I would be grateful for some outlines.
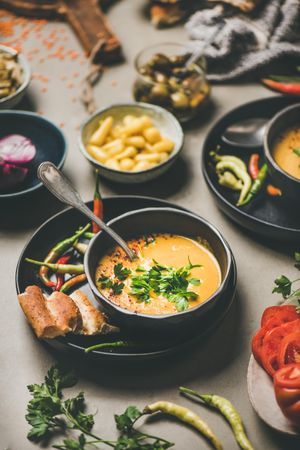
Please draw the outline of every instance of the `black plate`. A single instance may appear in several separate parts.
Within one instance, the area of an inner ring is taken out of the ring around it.
[[[41,188],[43,183],[37,178],[37,169],[40,164],[45,161],[52,161],[58,168],[62,168],[66,157],[66,144],[63,132],[50,121],[34,113],[25,111],[8,110],[4,110],[0,112],[0,138],[4,137],[10,134],[19,134],[25,136],[30,139],[36,148],[36,156],[28,165],[29,171],[23,183],[22,183],[11,191],[7,192],[0,192],[0,200],[5,200],[10,201],[13,199],[25,196]]]
[[[42,260],[54,244],[70,234],[80,226],[86,223],[85,218],[75,209],[69,208],[48,219],[35,233],[25,247],[19,259],[16,271],[16,285],[17,293],[23,292],[28,285],[35,284],[41,285],[37,276],[36,268],[24,261],[26,257]],[[92,352],[87,355],[93,358],[125,359],[136,358],[147,359],[177,352],[180,347],[190,345],[197,339],[207,333],[221,321],[229,309],[233,301],[236,281],[236,267],[231,276],[231,287],[228,294],[212,312],[207,314],[202,322],[199,322],[199,334],[185,337],[184,343],[181,336],[179,342],[164,342],[154,346],[146,343],[132,348],[107,349]],[[149,207],[157,207],[166,206],[184,209],[179,206],[155,198],[135,196],[119,196],[104,199],[104,208],[106,221],[127,211]],[[84,349],[102,341],[106,342],[110,339],[116,340],[116,337],[84,337],[71,335],[48,340],[47,343],[58,350],[73,351],[83,355]],[[92,301],[93,296],[88,284],[81,287]],[[123,335],[122,340],[127,338]]]
[[[236,206],[237,197],[237,193],[220,185],[219,185],[209,153],[220,145],[223,153],[235,154],[248,163],[250,154],[256,152],[260,153],[262,160],[263,156],[263,149],[261,148],[252,152],[248,150],[239,150],[222,142],[221,137],[226,128],[230,125],[241,120],[256,117],[261,117],[269,119],[282,109],[294,103],[298,103],[300,98],[280,96],[276,96],[247,103],[232,110],[221,118],[213,127],[208,134],[203,146],[202,161],[202,168],[205,179],[220,209],[233,220],[242,226],[249,230],[272,239],[291,241],[299,241],[300,237],[300,217],[299,210],[286,207],[281,203],[280,198],[273,198],[263,192],[250,204],[242,208]],[[267,183],[272,183],[268,178]]]

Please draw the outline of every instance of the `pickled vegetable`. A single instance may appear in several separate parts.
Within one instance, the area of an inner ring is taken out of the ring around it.
[[[18,58],[17,54],[13,55],[11,53],[0,50],[0,99],[7,97],[15,93],[16,91],[22,83],[22,69],[20,65],[17,60]]]
[[[178,55],[168,56],[161,53],[156,53],[145,63],[137,68],[140,76],[136,81],[134,87],[134,95],[136,100],[139,101],[157,104],[168,109],[176,115],[182,121],[188,120],[196,115],[209,93],[210,89],[208,84],[205,79],[204,71],[199,60],[187,67],[185,66],[190,55],[189,53]]]

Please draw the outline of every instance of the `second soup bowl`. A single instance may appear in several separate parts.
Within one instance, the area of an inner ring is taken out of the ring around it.
[[[176,312],[169,314],[153,315],[138,313],[121,307],[112,302],[99,291],[96,282],[96,272],[100,259],[104,256],[114,247],[115,243],[110,236],[103,232],[98,233],[92,240],[85,255],[84,265],[89,284],[96,299],[100,304],[103,311],[123,330],[129,335],[156,338],[178,336],[185,332],[189,333],[196,328],[200,318],[216,307],[221,299],[230,294],[234,294],[235,288],[231,282],[232,271],[235,264],[233,255],[228,244],[217,229],[206,220],[191,213],[170,208],[147,208],[126,213],[112,220],[108,224],[126,240],[154,233],[170,234],[193,238],[200,238],[207,243],[211,252],[219,264],[221,275],[220,287],[206,300],[194,307],[181,312]]]

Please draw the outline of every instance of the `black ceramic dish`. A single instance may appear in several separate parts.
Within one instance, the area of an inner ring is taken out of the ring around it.
[[[270,175],[275,184],[282,190],[282,200],[292,202],[295,206],[300,204],[300,180],[290,175],[278,166],[273,157],[272,153],[276,142],[281,135],[286,131],[293,128],[299,128],[300,124],[300,103],[288,107],[278,113],[269,123],[265,133],[264,144],[264,152]]]
[[[294,242],[299,242],[300,236],[300,218],[299,211],[286,205],[278,198],[271,197],[263,190],[253,202],[246,206],[241,208],[236,206],[237,197],[237,193],[224,187],[219,185],[209,153],[220,144],[223,154],[233,154],[241,158],[248,164],[249,159],[251,152],[247,150],[234,148],[224,143],[221,138],[222,134],[228,126],[244,119],[249,119],[255,117],[261,117],[270,120],[273,116],[286,107],[299,102],[299,97],[276,96],[251,102],[234,109],[222,117],[212,128],[208,134],[204,143],[202,153],[202,170],[206,181],[220,209],[234,221],[243,227],[255,233],[271,239]],[[259,153],[261,157],[261,163],[264,159],[263,154],[263,147],[254,151]],[[269,176],[265,184],[273,183]]]
[[[28,195],[42,187],[42,184],[37,177],[37,168],[42,161],[52,161],[58,168],[62,168],[66,155],[66,143],[62,132],[51,122],[41,117],[37,114],[25,111],[8,110],[0,111],[0,139],[10,134],[18,134],[23,135],[32,141],[36,148],[36,155],[33,161],[28,165],[29,171],[23,183],[16,187],[13,191],[7,192],[0,192],[0,200],[11,200]]]
[[[206,313],[214,308],[227,290],[233,263],[233,256],[227,243],[216,228],[204,219],[189,212],[168,208],[148,208],[126,213],[110,221],[108,225],[126,240],[146,234],[157,233],[168,233],[195,238],[199,237],[207,242],[220,265],[222,281],[220,287],[208,300],[193,308],[173,314],[163,315],[150,315],[138,313],[122,308],[107,299],[97,288],[95,281],[95,273],[100,259],[116,244],[107,233],[100,233],[93,238],[85,255],[84,260],[85,271],[90,286],[95,297],[109,317],[113,318],[114,322],[129,334],[144,339],[146,335],[153,339],[166,338],[170,339],[179,334],[186,333],[197,329],[199,319],[204,317]]]
[[[152,343],[143,342],[143,345],[127,348],[103,349],[91,352],[85,356],[94,359],[105,359],[113,361],[155,358],[177,352],[183,347],[192,347],[193,342],[197,341],[220,323],[231,306],[234,297],[236,281],[236,270],[234,263],[228,286],[228,291],[212,311],[207,313],[203,320],[199,321],[196,333],[187,333],[184,337],[180,336],[171,342],[163,341],[153,347]],[[76,209],[68,208],[49,219],[35,232],[23,250],[16,269],[16,288],[18,293],[23,292],[28,285],[33,284],[41,285],[37,276],[37,272],[35,267],[25,262],[25,257],[32,257],[38,259],[43,258],[54,244],[70,234],[80,226],[86,223],[85,219]],[[175,207],[183,211],[181,207],[154,198],[134,196],[118,196],[104,199],[105,220],[109,220],[128,211],[149,207]],[[50,346],[60,351],[67,352],[73,352],[78,355],[84,355],[84,349],[102,341],[115,340],[116,336],[108,337],[86,337],[71,335],[47,341]],[[81,288],[92,300],[93,296],[87,283]],[[123,335],[122,339],[129,338]]]

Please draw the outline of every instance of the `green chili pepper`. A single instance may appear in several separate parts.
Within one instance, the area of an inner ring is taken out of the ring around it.
[[[43,261],[38,261],[27,258],[26,257],[25,261],[35,265],[42,266],[46,265],[45,266],[53,271],[58,273],[79,274],[83,274],[84,272],[84,268],[83,264],[76,265],[72,264],[64,264],[46,263]]]
[[[192,411],[187,408],[181,406],[167,401],[159,401],[153,404],[145,406],[143,413],[147,414],[151,414],[157,412],[162,412],[173,416],[195,428],[209,440],[216,450],[224,450],[219,440],[207,424],[197,415]]]
[[[234,434],[236,440],[240,447],[244,450],[255,450],[247,437],[245,432],[241,417],[235,408],[230,401],[223,397],[216,395],[202,395],[190,389],[183,387],[179,387],[180,392],[196,397],[200,399],[205,403],[215,408],[220,411],[230,424]]]
[[[243,183],[243,185],[237,205],[240,205],[244,200],[249,192],[251,188],[251,179],[247,171],[244,170],[239,167],[235,162],[229,161],[221,161],[217,163],[216,167],[217,173],[220,172],[225,172],[226,170],[230,170],[235,175],[237,179],[241,180]]]
[[[103,348],[108,348],[125,347],[129,347],[133,345],[132,343],[125,341],[116,341],[114,342],[110,342],[97,344],[89,347],[84,350],[85,352],[86,353]]]
[[[73,287],[78,284],[80,284],[86,281],[87,279],[87,278],[84,272],[80,274],[70,278],[61,286],[60,291],[61,292],[65,293],[67,292]]]
[[[258,194],[262,187],[266,178],[267,174],[267,166],[265,163],[261,168],[256,179],[255,179],[251,188],[246,197],[241,201],[239,201],[238,206],[242,206],[247,204],[251,202],[256,195]]]
[[[85,254],[88,247],[88,245],[80,242],[75,242],[73,245],[74,249],[78,251],[79,253],[83,255]]]
[[[220,184],[233,190],[241,191],[243,184],[240,179],[239,181],[231,172],[228,171],[223,172],[225,173],[218,173],[218,178],[219,184]]]
[[[243,160],[233,155],[220,155],[216,152],[215,151],[211,151],[209,154],[216,162],[227,161],[232,162],[238,165],[242,170],[247,171],[247,167]]]
[[[91,224],[87,224],[85,227],[78,231],[72,236],[56,244],[50,251],[44,260],[45,263],[51,263],[55,261],[63,254],[73,246],[73,245],[78,239],[81,236],[87,231]],[[49,287],[53,287],[56,285],[49,279],[48,275],[49,267],[46,266],[46,264],[42,264],[39,272],[39,276],[44,285]]]
[[[84,238],[88,239],[92,239],[95,235],[94,233],[90,232],[85,232],[83,235]]]

